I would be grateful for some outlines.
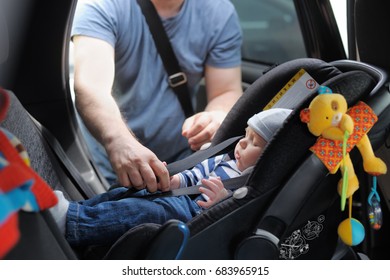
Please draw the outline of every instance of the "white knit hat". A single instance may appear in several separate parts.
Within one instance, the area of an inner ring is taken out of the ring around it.
[[[269,109],[256,114],[249,119],[247,123],[249,127],[250,127],[257,133],[267,142],[269,142],[277,130],[282,127],[283,123],[293,110],[280,108],[276,108],[274,109]]]

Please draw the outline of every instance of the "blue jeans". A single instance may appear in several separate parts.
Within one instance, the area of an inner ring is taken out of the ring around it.
[[[117,188],[87,200],[76,202],[70,202],[67,214],[66,229],[66,238],[72,246],[101,245],[108,245],[113,243],[128,230],[138,225],[145,223],[153,223],[162,224],[171,219],[177,219],[181,221],[186,222],[201,212],[203,210],[196,203],[197,199],[193,200],[188,196],[170,197],[162,197],[151,199],[139,197],[130,197],[121,199],[122,194],[128,190],[125,188]],[[142,196],[148,193],[144,190],[135,193],[136,196]]]

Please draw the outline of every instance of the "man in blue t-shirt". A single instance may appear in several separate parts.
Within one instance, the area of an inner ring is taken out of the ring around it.
[[[89,147],[98,166],[110,183],[117,182],[124,186],[132,186],[140,189],[146,187],[151,191],[159,189],[165,192],[169,187],[169,174],[163,162],[171,162],[184,157],[211,140],[227,113],[242,93],[241,84],[241,56],[240,51],[242,36],[237,15],[232,4],[227,0],[151,0],[162,20],[166,31],[183,72],[187,75],[190,94],[194,104],[199,83],[203,77],[206,85],[208,103],[204,111],[186,119],[176,96],[168,83],[168,77],[142,12],[136,0],[89,0],[80,1],[76,11],[72,32],[74,52],[76,106],[86,127],[82,126]]]

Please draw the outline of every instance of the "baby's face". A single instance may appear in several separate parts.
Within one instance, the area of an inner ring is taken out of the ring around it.
[[[254,166],[262,153],[267,143],[266,141],[251,128],[248,126],[246,129],[246,133],[245,137],[238,142],[235,148],[235,157],[237,161],[237,166],[240,171],[243,171],[249,167]]]

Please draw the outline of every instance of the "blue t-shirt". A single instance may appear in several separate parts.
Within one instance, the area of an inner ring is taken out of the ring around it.
[[[83,35],[101,39],[112,45],[115,50],[115,77],[113,94],[128,125],[138,138],[141,143],[156,153],[159,159],[169,162],[185,156],[190,153],[187,141],[181,134],[181,128],[185,118],[179,102],[175,94],[169,86],[166,72],[155,46],[147,24],[136,0],[94,0],[79,2],[73,24],[72,35]],[[179,13],[171,18],[163,18],[163,23],[181,67],[188,77],[188,83],[191,95],[194,101],[198,85],[203,76],[205,64],[220,68],[238,67],[241,62],[241,55],[240,51],[242,36],[238,18],[233,5],[227,0],[185,0]],[[93,154],[97,152],[104,154],[104,149],[92,146]],[[89,146],[97,142],[88,137]],[[107,160],[106,168],[110,167]]]

